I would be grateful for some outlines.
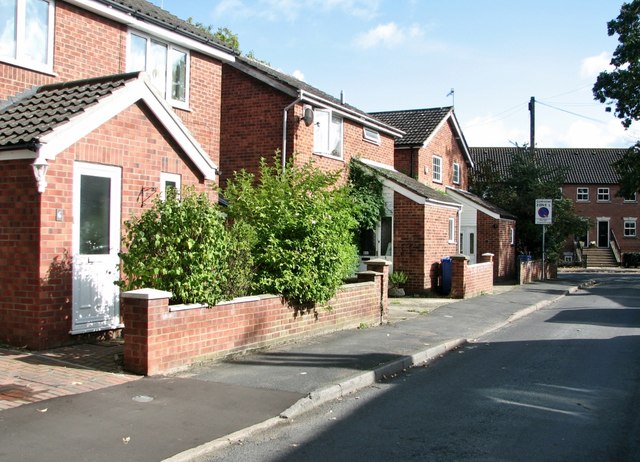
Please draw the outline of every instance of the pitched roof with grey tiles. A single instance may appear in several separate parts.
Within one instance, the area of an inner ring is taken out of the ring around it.
[[[429,187],[406,175],[391,169],[381,167],[360,161],[361,164],[370,169],[378,175],[391,181],[432,202],[436,202],[456,206],[462,205],[452,197],[443,192]]]
[[[139,78],[140,72],[131,73],[48,85],[35,88],[22,93],[0,104],[0,149],[8,149],[38,144],[40,138],[96,103],[104,97],[110,95],[130,81]]]
[[[442,122],[452,112],[453,106],[445,107],[394,111],[371,112],[370,115],[388,124],[403,130],[406,134],[403,138],[396,141],[396,146],[412,146],[421,145],[433,134],[436,129]]]
[[[567,170],[566,184],[615,184],[619,183],[620,178],[613,168],[612,164],[621,158],[627,150],[626,148],[536,148],[536,155],[541,165],[548,168],[563,168]],[[504,175],[508,174],[512,157],[517,150],[523,148],[509,147],[471,147],[470,151],[475,165],[488,161],[492,163],[500,173]]]
[[[121,11],[134,17],[151,23],[206,44],[222,49],[228,52],[234,52],[228,46],[218,39],[211,33],[185,20],[181,19],[160,7],[153,4],[145,0],[96,0],[100,3]]]
[[[280,71],[264,63],[246,57],[238,56],[234,63],[229,63],[229,65],[246,72],[247,68],[257,71],[272,80],[291,89],[294,92],[303,91],[315,97],[325,100],[334,106],[342,108],[351,112],[362,119],[366,119],[383,128],[387,128],[398,135],[404,135],[403,131],[394,125],[385,122],[356,107],[344,102],[340,99],[313,86],[293,76]]]

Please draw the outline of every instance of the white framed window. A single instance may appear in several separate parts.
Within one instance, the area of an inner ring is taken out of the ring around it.
[[[160,196],[163,201],[165,200],[167,191],[171,189],[175,189],[179,197],[181,189],[181,175],[172,173],[161,172],[160,177]]]
[[[624,202],[637,202],[637,193],[634,192],[631,196],[627,197],[624,197]]]
[[[327,109],[314,109],[314,153],[325,155],[341,159],[343,158],[343,121],[340,116]]]
[[[371,142],[377,145],[380,145],[381,141],[380,133],[376,131],[367,127],[363,127],[363,139],[367,141]]]
[[[455,227],[455,218],[449,218],[449,222],[448,239],[449,243],[455,243],[455,238],[456,234]]]
[[[54,0],[0,0],[0,60],[23,67],[45,72],[52,72],[53,66]]]
[[[577,190],[576,197],[576,201],[579,202],[588,202],[589,200],[589,188],[585,187],[578,187]]]
[[[624,220],[624,237],[636,237],[637,219],[638,218],[625,217]]]
[[[188,108],[189,55],[187,51],[168,43],[156,39],[137,31],[129,33],[129,40],[127,64],[128,71],[146,71],[154,84],[160,92],[173,106]]]
[[[509,230],[509,233],[510,245],[515,245],[515,230],[512,226]]]
[[[453,184],[460,184],[460,164],[456,162],[452,164],[452,180]]]
[[[442,158],[438,156],[433,156],[432,159],[432,178],[434,182],[442,183]]]
[[[610,200],[610,195],[609,188],[598,188],[597,193],[597,201],[600,202],[609,202]]]

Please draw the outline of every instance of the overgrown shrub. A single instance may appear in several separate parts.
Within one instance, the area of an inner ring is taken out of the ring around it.
[[[229,298],[225,292],[229,278],[228,259],[230,252],[230,240],[224,225],[224,217],[215,204],[211,203],[205,194],[196,192],[186,187],[179,198],[174,190],[168,192],[165,200],[157,199],[152,206],[140,216],[125,222],[126,233],[122,243],[125,251],[120,253],[122,271],[126,278],[116,283],[125,290],[149,287],[172,292],[172,303],[203,303],[211,306],[223,299]]]
[[[636,252],[629,252],[627,253],[623,253],[622,258],[624,267],[633,267],[637,268],[640,264],[640,253]]]
[[[347,187],[335,187],[341,173],[325,173],[316,168],[311,162],[297,167],[291,158],[283,170],[278,153],[271,165],[262,160],[258,177],[244,171],[236,174],[228,184],[224,194],[229,203],[228,214],[234,223],[248,225],[253,229],[252,255],[255,269],[252,286],[254,292],[278,294],[295,303],[323,303],[333,297],[345,278],[355,270],[357,254],[353,241],[353,232],[357,224],[353,216],[354,206]]]

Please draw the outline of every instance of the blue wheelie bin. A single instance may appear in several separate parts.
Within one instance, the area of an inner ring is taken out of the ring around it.
[[[440,267],[441,271],[441,279],[442,283],[441,290],[443,295],[449,295],[451,290],[452,278],[452,261],[450,257],[445,257],[441,259],[441,263]]]

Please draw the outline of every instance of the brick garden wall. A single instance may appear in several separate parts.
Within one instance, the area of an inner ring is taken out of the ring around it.
[[[164,374],[183,369],[195,362],[291,341],[297,338],[312,336],[343,329],[354,328],[362,324],[377,325],[386,320],[388,267],[383,263],[378,272],[368,271],[359,275],[360,282],[343,286],[329,303],[330,311],[323,307],[307,310],[298,311],[284,303],[280,297],[270,295],[241,299],[209,308],[199,307],[189,309],[168,306],[169,293],[144,289],[123,294],[123,308],[125,327],[124,365],[128,371],[148,375]]]
[[[479,259],[480,263],[468,265],[468,257],[461,255],[452,256],[452,267],[451,298],[469,298],[493,291],[493,255],[489,254],[484,254]]]
[[[519,284],[523,284],[532,283],[543,279],[542,268],[542,260],[534,260],[532,261],[525,261],[519,262]],[[557,265],[552,265],[547,262],[545,265],[546,269],[545,274],[546,279],[557,279]]]

